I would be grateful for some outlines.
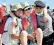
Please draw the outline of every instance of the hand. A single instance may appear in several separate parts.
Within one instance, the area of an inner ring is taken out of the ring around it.
[[[36,32],[33,32],[32,35],[34,38],[36,36]]]
[[[28,39],[33,40],[35,38],[30,34],[28,34]]]

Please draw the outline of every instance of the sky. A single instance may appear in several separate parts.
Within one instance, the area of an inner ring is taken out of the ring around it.
[[[7,6],[9,6],[9,4],[13,4],[22,3],[27,1],[30,5],[34,3],[36,0],[0,0],[0,4],[5,3],[6,3]],[[53,9],[54,7],[53,3],[54,5],[54,0],[40,0],[43,1],[47,6],[51,6],[49,7]]]

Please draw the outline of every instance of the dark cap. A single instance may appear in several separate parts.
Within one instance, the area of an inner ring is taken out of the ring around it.
[[[37,7],[45,8],[45,4],[41,1],[35,1],[34,3],[36,8]]]

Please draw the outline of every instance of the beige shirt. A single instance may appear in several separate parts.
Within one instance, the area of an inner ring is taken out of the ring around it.
[[[9,17],[9,21],[6,22],[8,22],[5,27],[5,30],[8,30],[8,32],[3,34],[3,44],[8,45],[17,45],[19,40],[17,39],[12,38],[11,35],[14,34],[19,35],[20,32],[19,29],[18,25],[15,29],[12,25],[12,22],[16,23],[15,17],[14,19],[10,19]]]
[[[9,43],[11,43],[13,45],[17,45],[19,41],[18,39],[15,39],[11,37],[11,34],[17,34],[15,35],[19,36],[20,30],[19,31],[19,26],[15,27],[15,29],[12,25],[12,22],[8,24],[8,29],[9,39]],[[15,17],[13,20],[14,23],[17,23]],[[19,20],[18,19],[18,21],[19,21]]]

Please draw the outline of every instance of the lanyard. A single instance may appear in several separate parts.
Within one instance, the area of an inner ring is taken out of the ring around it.
[[[18,25],[18,21],[16,17],[16,28]]]

